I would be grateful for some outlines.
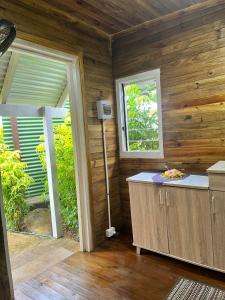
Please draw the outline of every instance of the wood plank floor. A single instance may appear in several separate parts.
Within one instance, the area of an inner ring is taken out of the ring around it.
[[[137,256],[133,247],[126,240],[121,239],[108,241],[94,253],[76,253],[67,258],[63,261],[49,268],[37,276],[17,285],[15,289],[16,300],[24,300],[28,299],[39,300],[57,299],[102,300],[126,300],[130,299],[145,300],[160,300],[164,299],[179,277],[185,277],[225,289],[225,276],[224,274],[211,271],[172,259],[145,251],[141,256]]]
[[[8,232],[8,240],[12,273],[14,287],[21,283],[22,283],[38,275],[53,266],[62,261],[66,258],[79,251],[79,243],[71,239],[66,238],[62,238],[57,240],[49,238],[44,238],[32,235],[20,234],[16,233]]]

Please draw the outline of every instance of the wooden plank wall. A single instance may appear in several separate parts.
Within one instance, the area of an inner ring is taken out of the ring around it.
[[[3,203],[1,185],[0,188],[0,299],[8,300],[12,300],[13,299],[13,295],[12,288],[13,290],[12,283],[12,278],[10,273],[9,275],[9,270],[7,260],[9,263],[8,251],[8,247],[6,239],[5,222],[4,214],[2,205]],[[0,181],[1,183],[1,179],[0,177]]]
[[[0,217],[0,299],[10,300],[11,298],[11,292],[9,280],[8,271],[6,261],[5,246],[3,233],[2,222]]]
[[[165,168],[165,163],[171,166],[183,169],[187,172],[200,173],[205,173],[206,168],[219,160],[225,160],[225,5],[224,1],[217,1],[216,5],[203,8],[182,14],[174,14],[165,18],[136,28],[127,33],[118,34],[114,39],[113,46],[113,73],[115,79],[160,67],[161,75],[164,150],[165,156],[164,160],[142,159],[120,159],[120,192],[122,205],[123,219],[126,225],[130,227],[130,213],[128,187],[125,178],[141,171],[148,170],[161,170]]]
[[[0,19],[5,18],[11,20],[16,24],[18,32],[18,37],[63,51],[73,52],[79,54],[83,57],[83,71],[84,93],[86,105],[85,112],[86,116],[87,142],[89,151],[88,155],[88,159],[90,166],[90,175],[92,200],[94,231],[94,235],[97,245],[104,240],[107,223],[107,209],[105,195],[105,180],[102,139],[101,135],[102,131],[100,122],[97,120],[96,107],[96,101],[101,98],[113,100],[112,58],[110,48],[109,38],[102,34],[90,28],[63,16],[56,12],[52,11],[46,3],[45,9],[39,7],[42,1],[10,0],[11,1],[1,0],[0,7]],[[116,132],[116,123],[115,118],[107,123],[106,127],[109,152],[110,182],[112,193],[113,224],[119,227],[120,219],[120,213],[118,165],[118,157]]]

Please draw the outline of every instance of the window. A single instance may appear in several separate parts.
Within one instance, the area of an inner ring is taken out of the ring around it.
[[[116,80],[116,84],[118,107],[119,138],[120,140],[120,156],[126,158],[163,158],[163,148],[162,127],[161,104],[160,77],[160,69],[150,71]]]

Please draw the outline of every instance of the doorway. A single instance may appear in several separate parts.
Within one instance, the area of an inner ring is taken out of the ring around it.
[[[76,141],[73,154],[76,161],[76,165],[75,172],[76,178],[77,198],[79,227],[80,247],[80,251],[91,251],[93,246],[92,243],[92,235],[90,215],[88,173],[85,137],[85,131],[83,115],[83,104],[82,99],[79,61],[79,57],[47,49],[21,40],[16,40],[11,49],[17,56],[22,53],[29,56],[37,55],[48,59],[51,61],[57,61],[62,62],[67,65],[67,70],[69,103],[71,114],[71,121],[73,141]],[[31,113],[33,110],[34,116],[40,115],[44,117],[44,125],[45,137],[47,137],[47,147],[49,152],[48,167],[49,171],[48,176],[52,184],[49,184],[49,192],[52,193],[52,200],[53,206],[51,207],[52,223],[55,227],[53,230],[53,235],[57,238],[61,236],[60,220],[57,198],[57,186],[54,188],[55,172],[55,164],[52,160],[51,149],[51,143],[54,142],[51,117],[53,113],[51,108],[40,106],[36,109],[30,106],[29,108],[22,105],[15,106],[14,104],[8,104],[4,103],[0,105],[0,114],[2,115],[16,117],[31,117]]]

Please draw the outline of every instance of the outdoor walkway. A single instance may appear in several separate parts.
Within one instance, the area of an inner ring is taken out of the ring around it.
[[[35,277],[42,273],[46,270],[58,263],[62,261],[73,254],[79,251],[79,243],[71,239],[63,238],[56,240],[49,238],[43,238],[31,235],[20,234],[8,232],[8,238],[10,257],[13,279],[15,289],[17,285]]]

